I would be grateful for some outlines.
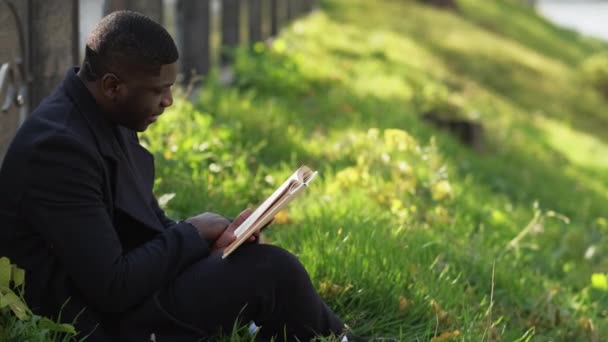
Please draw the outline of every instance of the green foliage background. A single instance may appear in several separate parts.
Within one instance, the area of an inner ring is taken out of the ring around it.
[[[205,210],[236,216],[244,207],[256,205],[301,163],[318,168],[321,176],[309,190],[268,232],[269,240],[299,255],[322,296],[361,335],[397,336],[402,340],[523,340],[601,341],[608,336],[607,243],[608,222],[605,207],[608,191],[607,103],[583,75],[585,59],[606,49],[606,44],[555,27],[515,1],[460,1],[458,12],[437,10],[412,1],[325,0],[321,10],[289,26],[272,45],[257,44],[237,52],[235,86],[221,87],[212,76],[192,105],[181,100],[143,139],[157,155],[157,194],[176,194],[166,208],[181,218]],[[474,152],[449,135],[422,122],[421,114],[430,111],[477,120],[485,127],[484,151]]]
[[[359,335],[396,337],[404,341],[602,341],[608,339],[608,215],[605,208],[608,197],[608,102],[589,75],[590,66],[604,68],[596,60],[608,50],[606,44],[554,26],[514,0],[460,0],[458,11],[444,11],[406,0],[324,0],[320,11],[289,25],[271,45],[259,44],[237,51],[235,85],[221,87],[213,73],[193,103],[180,99],[141,139],[157,157],[156,191],[168,213],[178,219],[207,210],[235,217],[243,208],[255,206],[300,164],[309,164],[321,173],[308,192],[267,230],[268,240],[295,253],[305,265],[321,295]],[[428,111],[479,121],[485,128],[484,150],[475,152],[445,132],[434,129],[420,118]],[[250,341],[243,330],[236,330],[224,340]]]

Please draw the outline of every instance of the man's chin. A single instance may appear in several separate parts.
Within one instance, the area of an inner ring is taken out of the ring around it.
[[[134,128],[133,130],[140,133],[146,131],[151,123],[143,123],[145,124],[141,124]]]
[[[158,117],[159,116],[152,116],[137,122],[133,122],[129,124],[122,124],[126,127],[134,131],[139,132],[143,132],[148,129],[149,126],[157,121]]]
[[[141,122],[128,125],[123,125],[126,127],[136,132],[144,132],[148,128],[151,123],[146,121],[142,122]]]
[[[155,115],[157,116],[153,116],[146,118],[146,120],[141,123],[136,131],[141,132],[145,131],[150,125],[156,122],[159,116],[160,115]]]

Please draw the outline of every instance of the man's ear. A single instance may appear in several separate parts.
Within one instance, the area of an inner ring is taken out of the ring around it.
[[[122,87],[123,86],[122,82],[115,74],[111,73],[105,73],[101,79],[101,89],[104,96],[113,102],[117,101]]]

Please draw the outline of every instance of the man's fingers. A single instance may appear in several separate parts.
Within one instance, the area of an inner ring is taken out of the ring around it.
[[[260,230],[264,230],[265,229],[275,221],[275,217],[273,217],[270,221],[263,226]]]
[[[225,241],[224,240],[224,245],[221,247],[226,247],[232,243],[232,242],[236,240],[236,238],[235,234],[231,233],[228,233],[228,234]]]
[[[241,212],[237,218],[237,220],[239,220],[241,221],[240,224],[246,220],[253,212],[253,210],[249,208],[247,208]]]
[[[253,210],[248,208],[242,211],[234,220],[228,227],[216,244],[218,248],[225,248],[236,239],[234,232],[253,212]],[[256,237],[252,236],[247,240],[252,241],[256,239]]]
[[[235,239],[236,241],[236,236],[231,232],[224,232],[216,242],[215,245],[215,249],[222,249],[226,247],[231,244]]]
[[[243,210],[231,224],[231,227],[233,230],[239,227],[253,212],[253,210],[248,208],[248,209]]]
[[[260,237],[260,231],[258,231],[254,232],[249,238],[248,241],[251,242],[258,241]]]

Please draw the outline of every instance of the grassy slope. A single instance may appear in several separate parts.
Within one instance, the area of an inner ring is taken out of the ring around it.
[[[299,255],[322,295],[359,333],[401,336],[403,340],[427,340],[443,333],[459,340],[500,339],[510,341],[531,336],[536,340],[602,340],[608,337],[608,290],[602,288],[601,273],[608,269],[608,218],[604,208],[608,195],[608,134],[608,104],[582,85],[576,67],[588,55],[606,46],[554,27],[528,11],[505,1],[462,0],[460,13],[439,11],[406,1],[327,0],[320,11],[293,24],[269,50],[260,44],[237,59],[237,88],[221,88],[211,81],[194,107],[181,102],[144,139],[158,155],[158,193],[176,192],[167,209],[180,217],[206,209],[234,215],[244,207],[254,205],[297,165],[305,162],[319,168],[323,178],[267,232],[272,241]],[[487,132],[484,152],[474,153],[451,137],[424,124],[418,117],[426,110],[448,111],[480,119]],[[595,288],[590,278],[598,272]]]

